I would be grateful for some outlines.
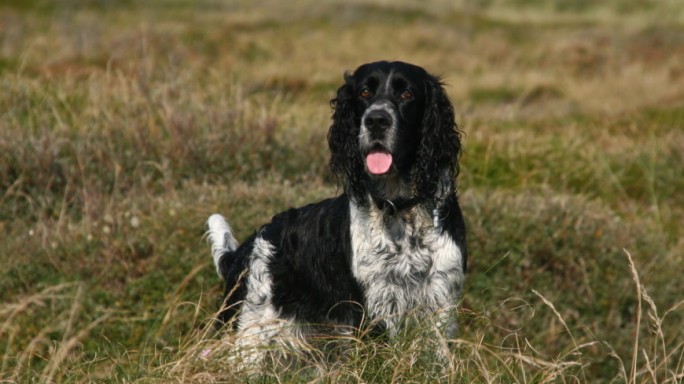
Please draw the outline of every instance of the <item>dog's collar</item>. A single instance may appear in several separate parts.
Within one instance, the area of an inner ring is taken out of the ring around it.
[[[446,212],[444,212],[444,206],[439,204],[436,200],[416,197],[405,199],[390,200],[388,199],[382,199],[375,196],[371,195],[373,202],[383,213],[385,218],[391,218],[404,211],[409,210],[419,205],[427,202],[426,207],[432,207],[431,213],[434,227],[437,229],[441,229],[441,222],[446,216]]]
[[[403,211],[409,210],[418,205],[427,200],[423,198],[419,198],[415,197],[407,199],[398,199],[393,201],[388,199],[383,199],[373,196],[372,197],[373,201],[377,207],[387,215],[394,216],[399,213]]]

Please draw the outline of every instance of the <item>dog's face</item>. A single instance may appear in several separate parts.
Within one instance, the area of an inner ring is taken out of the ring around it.
[[[364,162],[364,169],[370,177],[391,176],[398,173],[407,172],[414,161],[420,138],[422,121],[424,117],[426,83],[430,78],[422,68],[404,63],[379,62],[363,65],[356,70],[352,77],[354,115],[355,123],[359,127],[358,138],[358,149]]]
[[[442,195],[444,190],[453,190],[453,179],[457,170],[457,160],[460,149],[460,136],[455,126],[453,109],[438,78],[431,75],[422,68],[408,63],[382,61],[362,65],[351,74],[345,74],[345,82],[338,90],[337,97],[330,102],[334,108],[333,121],[328,137],[331,154],[331,169],[356,201],[363,201],[370,192],[373,196],[385,199],[420,197],[427,199]]]

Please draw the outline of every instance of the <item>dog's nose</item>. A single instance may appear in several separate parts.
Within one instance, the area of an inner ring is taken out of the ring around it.
[[[370,112],[365,116],[364,120],[364,124],[371,132],[384,131],[392,125],[392,118],[390,114],[386,111],[378,109]]]

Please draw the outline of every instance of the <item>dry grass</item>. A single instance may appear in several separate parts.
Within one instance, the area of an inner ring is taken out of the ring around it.
[[[616,0],[602,2],[524,1],[451,2],[435,0],[417,5],[407,1],[296,2],[136,2],[12,0],[0,6],[0,306],[0,381],[15,382],[475,382],[510,383],[580,382],[677,383],[684,381],[684,282],[681,278],[684,169],[684,10],[677,1],[644,2]],[[350,337],[332,359],[315,351],[298,355],[294,367],[270,366],[254,374],[236,375],[229,348],[231,336],[209,328],[221,291],[203,238],[203,222],[212,211],[227,214],[242,240],[277,211],[337,194],[328,176],[326,135],[330,116],[328,103],[346,70],[375,59],[400,59],[418,63],[444,76],[466,137],[459,183],[472,255],[465,294],[459,310],[461,332],[445,361],[433,357],[444,341],[411,333],[391,344]]]

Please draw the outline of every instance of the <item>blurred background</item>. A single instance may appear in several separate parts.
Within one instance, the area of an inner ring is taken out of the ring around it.
[[[537,1],[533,0],[424,1],[225,1],[3,0],[0,9],[0,382],[107,381],[239,381],[227,366],[193,358],[196,347],[207,340],[206,327],[216,309],[222,288],[203,239],[205,219],[214,211],[225,214],[242,240],[281,210],[339,194],[329,175],[326,136],[331,117],[330,103],[346,72],[374,60],[400,60],[418,64],[443,78],[465,136],[458,190],[468,226],[470,255],[466,289],[460,311],[460,343],[454,356],[460,368],[439,380],[463,382],[545,382],[555,380],[589,382],[682,382],[684,327],[682,263],[684,243],[684,3],[678,0]],[[435,372],[410,369],[401,350],[381,364],[348,366],[347,376],[327,367],[322,380],[435,382]],[[265,381],[300,381],[273,373]]]

